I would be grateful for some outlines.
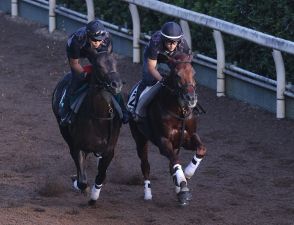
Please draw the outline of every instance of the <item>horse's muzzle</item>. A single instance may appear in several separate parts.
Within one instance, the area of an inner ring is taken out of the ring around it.
[[[185,103],[185,106],[186,104],[189,108],[193,108],[196,107],[197,102],[198,100],[197,95],[194,91],[194,93],[188,93],[184,95],[183,94],[183,99]]]

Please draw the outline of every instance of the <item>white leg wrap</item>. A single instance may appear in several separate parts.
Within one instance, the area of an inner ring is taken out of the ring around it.
[[[200,163],[202,159],[203,158],[198,158],[197,159],[196,154],[191,161],[185,169],[184,174],[185,172],[185,177],[188,179],[190,179],[194,174]]]
[[[144,200],[152,200],[151,185],[150,181],[149,180],[145,180],[144,183]]]
[[[80,191],[79,187],[77,185],[77,180],[74,180],[72,186],[74,190],[79,191]]]
[[[182,181],[183,183],[183,181],[187,183],[184,173],[180,164],[175,164],[173,167],[173,168],[175,172],[173,175],[173,177],[175,185],[179,187],[181,183]]]
[[[91,200],[95,200],[96,201],[99,197],[102,185],[103,184],[99,185],[96,185],[94,184],[91,191]]]
[[[181,190],[181,188],[177,186],[175,186],[175,191],[177,195]]]

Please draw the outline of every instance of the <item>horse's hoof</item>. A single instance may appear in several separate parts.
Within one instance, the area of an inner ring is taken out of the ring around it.
[[[188,191],[185,195],[185,197],[187,201],[191,201],[192,199],[192,194],[189,192]]]
[[[144,201],[152,201],[152,196],[150,197],[144,197]]]
[[[96,200],[92,200],[92,199],[88,201],[88,205],[90,206],[94,206],[96,204]]]
[[[182,207],[190,205],[188,204],[190,203],[186,200],[181,200],[183,201],[179,201],[179,205]]]
[[[88,184],[84,183],[82,183],[78,184],[78,181],[73,177],[71,178],[72,180],[72,187],[74,191],[79,192],[85,195],[88,195],[90,191],[90,188]]]
[[[190,202],[192,198],[192,194],[188,191],[180,191],[182,192],[178,193],[178,199],[180,203],[181,206],[185,206],[189,204],[189,200]]]
[[[179,194],[181,193],[182,197],[183,198],[184,198],[188,201],[192,200],[192,195],[188,187],[185,187],[181,188],[181,190]]]
[[[83,190],[81,190],[81,193],[85,195],[86,197],[90,192],[90,187],[88,186]]]
[[[69,178],[71,178],[72,184],[76,179],[77,181],[77,175],[73,175]]]

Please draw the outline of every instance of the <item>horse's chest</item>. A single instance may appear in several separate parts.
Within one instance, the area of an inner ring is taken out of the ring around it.
[[[170,134],[170,135],[173,140],[177,140],[181,138],[186,139],[190,137],[190,135],[186,129],[179,129],[173,128],[175,129],[171,129]]]

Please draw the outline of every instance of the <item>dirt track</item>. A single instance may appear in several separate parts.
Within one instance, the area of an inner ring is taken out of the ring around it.
[[[122,128],[115,158],[110,166],[107,181],[101,192],[100,198],[95,208],[87,206],[88,197],[72,191],[70,177],[75,171],[74,163],[70,157],[67,147],[60,134],[50,106],[52,90],[62,75],[68,71],[64,48],[65,40],[61,34],[48,35],[45,28],[18,18],[14,19],[0,13],[0,133],[0,224],[76,225],[109,224],[142,224],[175,225],[182,224],[217,225],[245,224],[270,225],[294,225],[294,121],[275,119],[275,115],[228,98],[216,98],[214,91],[199,86],[200,101],[208,113],[200,117],[199,133],[208,149],[208,155],[202,162],[197,172],[189,183],[194,198],[189,206],[182,208],[178,206],[171,179],[168,170],[168,161],[152,146],[150,155],[153,196],[152,202],[144,202],[140,165],[128,126]],[[129,58],[118,56],[119,70],[127,82],[124,88],[125,94],[140,77],[141,66],[133,64]],[[89,181],[93,184],[95,173],[95,157],[90,157],[88,169]],[[192,152],[181,151],[184,166],[192,158]]]

